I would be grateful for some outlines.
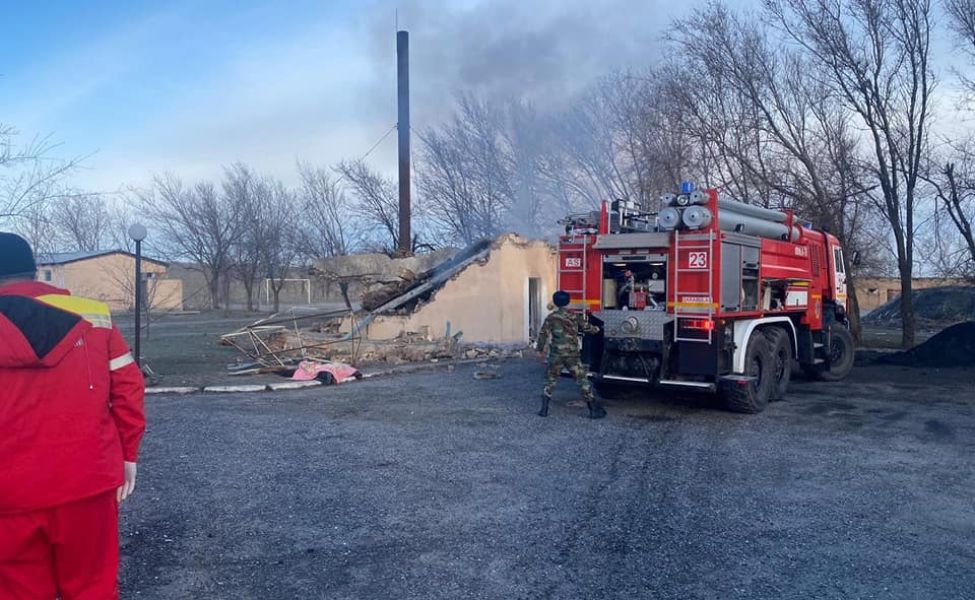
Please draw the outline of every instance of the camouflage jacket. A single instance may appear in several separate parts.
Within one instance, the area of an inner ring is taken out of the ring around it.
[[[599,333],[599,328],[587,322],[581,315],[567,311],[563,308],[559,308],[547,316],[539,332],[537,343],[537,350],[547,352],[549,356],[559,355],[564,356],[578,355],[579,351],[578,342],[578,335],[580,331],[584,333]]]

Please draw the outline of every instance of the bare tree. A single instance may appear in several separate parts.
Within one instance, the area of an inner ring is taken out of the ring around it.
[[[960,272],[968,276],[975,276],[975,242],[973,238],[973,225],[975,219],[975,139],[969,134],[962,139],[947,140],[948,156],[929,173],[929,181],[935,188],[939,211],[935,216],[939,234],[944,232],[943,223],[952,226],[961,237],[961,243],[954,247],[941,235],[934,235],[935,244],[940,252],[939,265],[943,271],[956,275]],[[975,0],[944,0],[945,9],[950,18],[948,22],[958,47],[967,59],[967,68],[975,64]],[[961,84],[968,94],[964,108],[972,111],[972,97],[975,92],[975,81],[959,69],[957,76]]]
[[[538,236],[542,227],[539,220],[546,197],[546,184],[541,175],[544,158],[550,151],[547,147],[550,142],[546,124],[546,119],[539,114],[535,106],[526,102],[509,103],[506,118],[508,125],[505,132],[505,141],[510,153],[509,165],[512,181],[512,204],[508,211],[505,229],[532,237]]]
[[[136,208],[140,202],[140,192],[133,190],[129,190],[114,201],[106,203],[106,209],[108,216],[107,232],[106,237],[112,248],[118,249],[130,253],[134,253],[134,242],[130,237],[128,232],[131,225],[141,220],[137,217]],[[153,244],[148,239],[145,244]]]
[[[515,231],[532,237],[553,230],[556,219],[571,211],[595,207],[601,198],[620,195],[618,156],[619,147],[614,144],[616,129],[604,135],[600,126],[608,119],[606,114],[592,112],[598,103],[581,101],[564,113],[541,113],[534,105],[522,100],[492,101],[470,95],[459,97],[456,112],[448,122],[421,134],[421,159],[418,167],[417,186],[426,204],[428,214],[445,232],[448,240],[469,243],[507,231]]]
[[[399,204],[397,187],[393,180],[373,170],[361,160],[340,162],[334,169],[348,184],[356,202],[357,214],[367,222],[379,228],[384,233],[380,238],[382,244],[390,252],[398,248],[399,222]]]
[[[682,123],[685,134],[696,148],[689,165],[689,178],[710,187],[720,188],[726,194],[737,199],[767,206],[780,206],[781,202],[762,181],[761,177],[756,178],[743,162],[746,157],[758,172],[770,171],[768,164],[776,159],[765,142],[761,124],[760,112],[744,93],[730,85],[728,69],[723,57],[714,55],[713,47],[709,45],[700,49],[678,48],[671,62],[658,70],[657,74],[670,102],[682,106],[685,114]],[[678,21],[678,35],[685,25]]]
[[[347,255],[360,247],[364,234],[356,219],[351,218],[354,211],[350,199],[339,180],[327,169],[299,163],[298,168],[301,181],[298,191],[297,201],[302,210],[302,221],[297,225],[300,238],[299,253],[306,261],[312,262],[326,257]],[[350,283],[348,279],[330,277],[326,272],[326,281],[337,280],[343,299],[349,309],[352,305],[349,292]]]
[[[952,147],[952,162],[944,162],[931,167],[925,178],[932,187],[938,202],[932,223],[931,248],[934,252],[926,261],[935,266],[941,275],[975,278],[975,231],[972,226],[975,219],[975,156],[971,147],[972,141]]]
[[[600,200],[618,198],[636,201],[653,208],[660,193],[674,189],[680,180],[691,179],[705,183],[705,175],[714,171],[703,166],[704,146],[701,136],[691,135],[691,115],[681,94],[675,94],[671,86],[679,79],[669,69],[674,65],[663,65],[640,72],[625,71],[611,74],[599,80],[553,120],[553,142],[557,145],[558,154],[547,156],[546,175],[551,183],[548,188],[554,204],[564,211],[594,208]]]
[[[64,160],[52,158],[51,154],[58,146],[50,136],[34,138],[22,144],[16,143],[19,133],[14,127],[0,123],[0,222],[10,219],[25,216],[31,210],[48,203],[63,195],[61,188],[62,180],[82,162],[83,156]]]
[[[255,298],[261,273],[260,256],[262,214],[257,196],[259,183],[257,178],[247,166],[241,163],[236,163],[224,169],[224,179],[222,185],[224,198],[228,205],[233,207],[241,220],[240,229],[230,248],[231,271],[244,287],[246,298],[246,309],[252,312],[255,308]]]
[[[969,60],[970,64],[975,61],[975,0],[944,0],[944,8],[949,17],[948,24],[950,30],[954,33],[957,44],[960,49]],[[958,77],[970,95],[975,93],[975,82],[966,74],[959,72]]]
[[[468,244],[480,239],[497,235],[503,229],[508,209],[513,205],[515,192],[512,185],[504,139],[503,108],[465,95],[459,99],[458,111],[452,119],[439,128],[421,134],[421,160],[418,166],[417,188],[428,203],[430,214],[447,233],[448,238]]]
[[[355,249],[361,240],[362,233],[351,216],[353,212],[350,199],[339,181],[326,168],[316,168],[309,164],[298,163],[298,170],[301,181],[297,193],[297,200],[303,209],[303,217],[300,229],[301,241],[301,249],[307,259],[317,259],[326,257],[347,255]]]
[[[51,219],[64,241],[65,248],[86,252],[99,250],[108,234],[110,226],[110,216],[104,199],[96,194],[73,193],[65,196],[52,206]]]
[[[913,347],[915,324],[912,288],[915,254],[914,249],[915,215],[918,187],[928,144],[928,128],[931,117],[930,97],[935,83],[930,67],[931,17],[931,0],[766,0],[767,11],[809,60],[810,64],[857,118],[865,132],[871,155],[870,166],[879,188],[875,202],[889,224],[896,251],[901,287],[902,346]]]
[[[56,240],[56,228],[52,220],[50,207],[45,204],[38,204],[22,211],[15,223],[15,230],[29,242],[36,255],[40,257],[56,252],[58,248]]]
[[[848,251],[844,256],[851,308],[850,316],[855,334],[859,332],[859,305],[855,286],[856,270],[852,258],[865,240],[858,236],[858,223],[865,215],[867,183],[848,112],[841,97],[819,79],[802,53],[775,41],[755,19],[742,18],[721,5],[714,4],[677,23],[676,51],[682,61],[670,88],[690,110],[693,128],[719,159],[732,192],[741,199],[779,208],[791,208],[835,234]],[[687,70],[698,75],[693,86],[686,85]]]
[[[667,184],[660,163],[659,144],[663,138],[654,104],[660,100],[659,89],[651,77],[635,76],[631,73],[621,72],[604,77],[578,98],[555,121],[554,129],[559,151],[563,154],[568,171],[561,175],[569,186],[579,197],[583,206],[594,207],[603,199],[616,198],[648,203],[655,199]]]
[[[298,229],[298,215],[295,197],[280,181],[264,177],[255,188],[255,201],[257,208],[258,222],[257,226],[258,252],[261,268],[266,278],[272,294],[274,312],[279,312],[281,291],[295,265],[299,250],[296,237]]]
[[[417,187],[425,203],[427,213],[449,240],[467,243],[511,229],[532,236],[554,232],[556,220],[569,212],[594,209],[602,199],[623,198],[651,204],[661,191],[674,188],[680,173],[689,169],[691,144],[674,119],[682,113],[678,102],[670,102],[655,73],[641,76],[618,72],[599,81],[562,111],[543,112],[524,100],[495,101],[464,94],[458,100],[456,112],[446,123],[420,134],[421,146],[417,170]]]
[[[211,298],[211,306],[215,309],[220,308],[222,297],[226,296],[225,282],[229,281],[229,272],[231,265],[231,248],[240,235],[244,221],[237,208],[228,201],[225,195],[217,193],[212,183],[202,181],[191,188],[186,187],[181,180],[172,175],[155,176],[152,188],[141,195],[141,209],[145,215],[162,233],[161,237],[169,246],[171,255],[188,259],[197,265],[206,279]]]

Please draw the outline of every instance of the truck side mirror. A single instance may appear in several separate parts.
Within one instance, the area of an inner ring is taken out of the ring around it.
[[[851,266],[856,267],[860,266],[861,262],[861,256],[859,251],[854,251],[852,257],[852,259]]]

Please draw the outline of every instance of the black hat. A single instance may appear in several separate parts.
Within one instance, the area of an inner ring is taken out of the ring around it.
[[[561,290],[554,293],[552,299],[553,304],[557,307],[563,307],[569,304],[570,300],[570,295],[566,292]]]
[[[32,251],[28,242],[18,235],[12,233],[0,232],[0,278],[25,277],[33,277],[36,272],[36,265]]]

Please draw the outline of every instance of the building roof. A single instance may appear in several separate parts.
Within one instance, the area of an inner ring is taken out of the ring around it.
[[[36,260],[38,266],[47,266],[62,265],[70,263],[82,261],[115,254],[121,254],[135,258],[135,254],[119,249],[109,249],[105,250],[41,254],[37,255]],[[151,262],[168,268],[168,263],[143,256],[142,261]]]

